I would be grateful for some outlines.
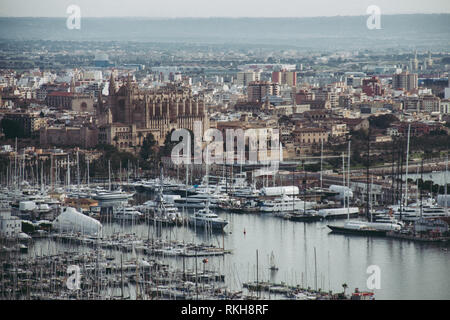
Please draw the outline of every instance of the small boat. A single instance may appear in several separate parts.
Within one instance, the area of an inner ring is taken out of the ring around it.
[[[293,221],[306,222],[310,222],[319,221],[322,219],[322,215],[321,217],[316,210],[306,210],[306,211],[304,214],[303,212],[289,215],[289,220]]]
[[[273,251],[271,252],[270,261],[270,265],[269,269],[272,271],[278,271],[278,268],[275,263],[275,257]]]

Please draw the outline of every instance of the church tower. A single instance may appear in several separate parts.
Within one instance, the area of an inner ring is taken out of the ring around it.
[[[70,87],[70,93],[74,94],[75,92],[75,82],[74,77],[72,77]]]
[[[114,95],[116,92],[116,86],[114,78],[114,75],[112,71],[111,74],[109,82],[109,96]]]

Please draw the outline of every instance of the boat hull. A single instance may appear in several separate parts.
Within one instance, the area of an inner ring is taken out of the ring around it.
[[[290,215],[289,220],[293,221],[302,222],[312,222],[319,221],[323,218],[321,216],[315,215]]]
[[[360,229],[354,229],[346,228],[342,226],[337,226],[327,225],[328,228],[332,230],[330,231],[334,233],[349,234],[356,235],[377,236],[386,236],[387,231],[380,230]]]
[[[226,221],[206,221],[202,219],[193,219],[189,220],[190,227],[201,228],[205,228],[205,227],[214,229],[215,230],[221,230],[229,223]]]

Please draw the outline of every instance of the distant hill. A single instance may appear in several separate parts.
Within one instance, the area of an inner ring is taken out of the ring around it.
[[[183,42],[221,44],[252,44],[287,45],[308,49],[343,49],[356,48],[360,49],[379,48],[411,48],[448,49],[450,45],[450,14],[411,14],[409,15],[381,15],[381,30],[369,30],[366,25],[367,16],[347,16],[304,18],[178,18],[174,19],[128,18],[81,18],[81,30],[70,30],[66,28],[66,18],[0,18],[0,39],[19,40],[50,40],[123,41],[162,42]]]

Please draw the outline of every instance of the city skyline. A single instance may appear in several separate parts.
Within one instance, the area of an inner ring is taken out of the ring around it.
[[[214,18],[218,17],[237,18],[246,18],[261,17],[274,18],[352,16],[364,16],[368,7],[374,5],[379,7],[382,14],[390,15],[397,14],[421,14],[450,13],[450,2],[440,0],[432,0],[425,3],[419,0],[408,1],[404,0],[393,2],[385,0],[374,1],[370,0],[359,1],[355,0],[341,1],[339,7],[332,0],[324,0],[312,2],[283,0],[277,2],[276,9],[269,0],[256,1],[252,0],[243,2],[236,0],[232,0],[225,2],[213,2],[205,0],[182,1],[178,0],[166,1],[154,1],[130,0],[128,6],[123,7],[121,2],[116,0],[109,1],[101,0],[93,2],[84,0],[73,1],[69,0],[58,1],[54,0],[39,1],[39,4],[30,5],[29,1],[23,0],[4,0],[0,6],[0,17],[67,17],[66,8],[71,5],[80,6],[82,17],[128,17],[151,18]]]

